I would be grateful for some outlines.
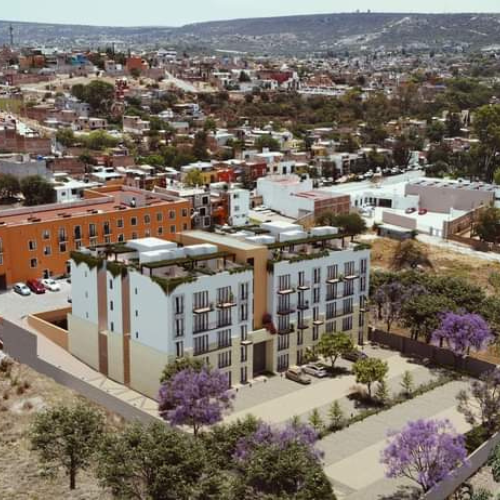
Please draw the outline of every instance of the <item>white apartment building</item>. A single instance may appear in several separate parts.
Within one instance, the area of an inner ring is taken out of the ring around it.
[[[290,365],[303,364],[306,349],[315,345],[324,333],[350,332],[355,341],[362,341],[366,331],[364,307],[369,285],[369,250],[337,234],[336,228],[316,228],[306,233],[301,226],[284,223],[262,224],[260,232],[218,233],[190,231],[178,234],[178,244],[152,238],[134,240],[119,246],[80,251],[72,255],[73,310],[69,317],[69,352],[109,377],[151,397],[157,397],[162,369],[177,357],[190,356],[199,357],[227,374],[229,384],[244,383],[265,372],[285,371]]]

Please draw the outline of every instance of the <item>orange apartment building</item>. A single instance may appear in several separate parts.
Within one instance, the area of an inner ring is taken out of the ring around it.
[[[114,243],[151,236],[175,241],[176,234],[191,228],[190,209],[189,201],[169,195],[157,194],[134,188],[119,185],[87,190],[83,200],[73,203],[55,204],[0,211],[0,289],[5,289],[17,282],[24,282],[29,279],[66,275],[69,269],[70,252],[80,248]]]

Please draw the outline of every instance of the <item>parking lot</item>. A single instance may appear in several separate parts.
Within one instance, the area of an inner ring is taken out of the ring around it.
[[[71,284],[64,279],[57,280],[62,290],[55,292],[47,291],[43,294],[38,295],[33,293],[28,296],[22,296],[16,293],[12,290],[0,293],[0,315],[4,316],[5,318],[14,322],[19,322],[19,320],[31,314],[62,308],[70,306],[68,299],[71,295]]]

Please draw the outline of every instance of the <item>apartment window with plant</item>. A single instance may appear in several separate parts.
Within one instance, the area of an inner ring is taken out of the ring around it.
[[[209,336],[207,335],[204,335],[194,338],[194,355],[199,355],[208,352],[209,348]]]
[[[219,331],[217,335],[218,335],[218,348],[220,349],[230,347],[232,343],[231,340],[231,330],[229,329],[227,330]]]
[[[218,356],[218,368],[221,369],[231,366],[231,351],[225,351],[227,352],[219,353]]]
[[[342,322],[342,329],[344,332],[352,330],[353,325],[353,321],[352,316],[347,316],[349,317],[345,317]]]
[[[175,343],[176,349],[176,357],[178,358],[182,358],[184,355],[184,343],[183,341],[179,341]]]
[[[327,267],[327,278],[330,280],[337,279],[338,277],[338,265],[332,265]]]

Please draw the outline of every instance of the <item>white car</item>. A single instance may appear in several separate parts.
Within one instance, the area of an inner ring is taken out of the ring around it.
[[[42,279],[42,283],[46,289],[53,292],[60,291],[60,284],[58,283],[54,280],[50,278],[46,279]]]
[[[328,373],[323,365],[318,363],[310,363],[303,368],[303,371],[309,375],[311,375],[318,378],[323,378],[328,376]]]
[[[13,287],[13,291],[18,294],[23,296],[27,296],[31,295],[31,291],[26,284],[19,282],[20,283],[16,283]]]

